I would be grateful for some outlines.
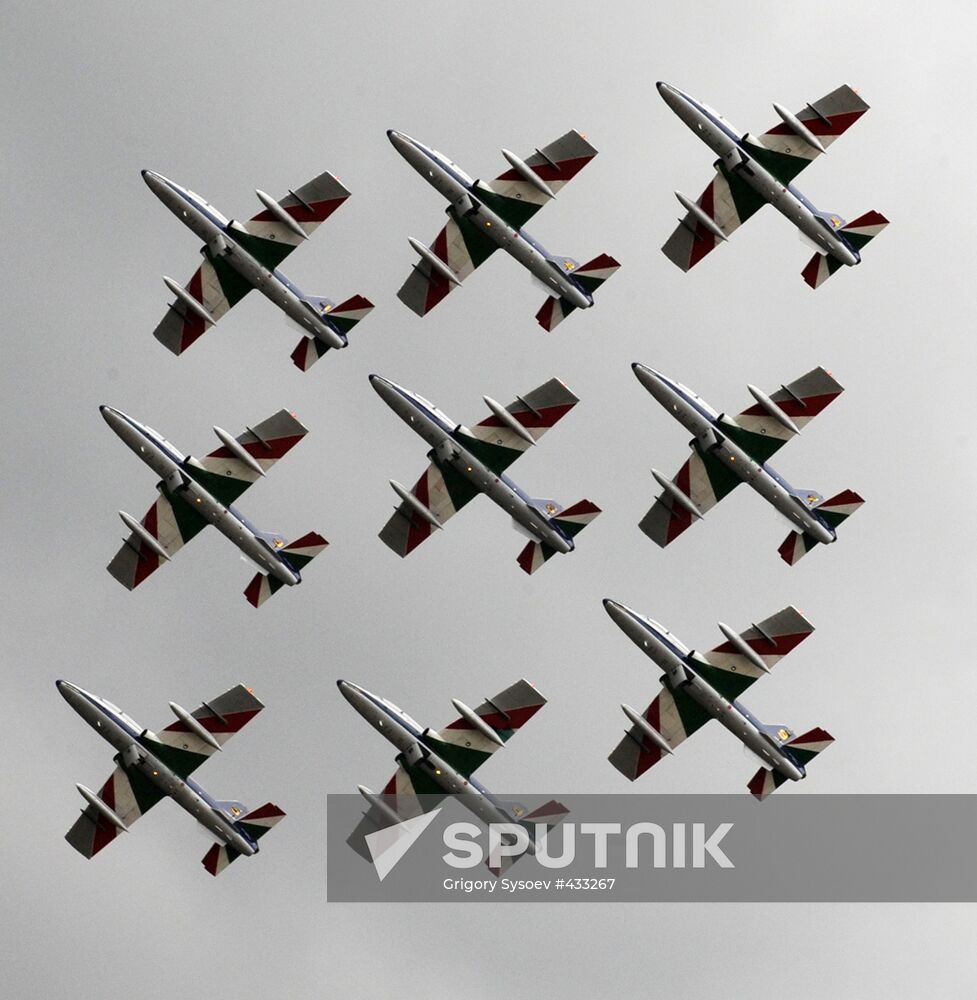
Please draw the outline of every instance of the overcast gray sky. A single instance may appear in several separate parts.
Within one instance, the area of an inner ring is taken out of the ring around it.
[[[325,904],[324,794],[385,783],[393,755],[335,691],[336,677],[358,681],[435,727],[451,718],[450,697],[471,703],[526,675],[550,703],[483,775],[499,793],[621,792],[626,782],[605,761],[624,724],[618,703],[647,704],[659,680],[601,610],[606,595],[653,615],[694,647],[718,642],[717,619],[741,627],[793,602],[818,626],[816,634],[747,700],[761,719],[829,729],[837,739],[803,784],[778,793],[973,792],[974,616],[973,312],[974,14],[971,3],[525,4],[7,3],[0,40],[4,344],[2,379],[5,571],[3,835],[4,993],[11,996],[158,997],[189,989],[362,998],[435,988],[483,998],[507,991],[582,998],[645,990],[682,999],[771,987],[796,997],[974,996],[973,907],[761,906],[345,906]],[[873,109],[798,181],[815,204],[851,219],[874,207],[893,221],[852,269],[813,293],[799,276],[811,253],[769,208],[687,276],[658,252],[680,210],[671,191],[697,196],[712,175],[712,156],[666,108],[653,86],[661,78],[699,96],[743,130],[762,132],[776,121],[771,101],[796,109],[849,82]],[[830,495],[850,486],[868,500],[834,545],[789,568],[776,556],[785,526],[753,493],[738,491],[665,553],[636,529],[656,490],[649,466],[673,472],[687,456],[686,436],[631,376],[632,360],[660,368],[734,414],[748,402],[747,382],[770,391],[821,363],[848,391],[776,459],[787,479]],[[374,370],[421,392],[463,423],[481,418],[483,393],[506,401],[557,374],[583,401],[512,473],[531,493],[604,507],[573,553],[527,578],[514,563],[524,540],[482,499],[403,563],[375,538],[395,500],[386,480],[415,481],[427,450],[368,387]],[[475,177],[502,172],[501,146],[525,154],[575,127],[601,154],[529,227],[542,244],[583,261],[608,251],[624,265],[587,311],[547,335],[533,321],[542,293],[513,261],[499,254],[423,321],[394,298],[413,260],[406,236],[429,241],[442,225],[444,205],[385,140],[392,126],[446,152]],[[199,865],[208,843],[170,802],[90,863],[62,841],[81,804],[73,783],[98,787],[111,769],[111,752],[56,694],[58,676],[103,694],[150,728],[166,723],[169,699],[190,706],[244,680],[269,708],[199,779],[216,796],[279,803],[289,814],[260,852],[212,882]],[[219,535],[206,533],[131,595],[104,572],[122,533],[117,508],[141,515],[154,497],[154,478],[102,423],[97,405],[117,405],[198,456],[214,448],[213,423],[236,432],[286,405],[312,432],[240,505],[260,526],[296,536],[315,528],[333,543],[304,580],[255,612],[240,595],[253,571]],[[199,191],[231,218],[255,214],[255,186],[278,196],[328,168],[354,195],[284,269],[302,287],[338,300],[359,291],[378,304],[344,350],[301,375],[287,357],[299,336],[266,300],[251,295],[179,360],[150,336],[168,301],[161,274],[190,278],[199,246],[143,185],[144,166]],[[635,786],[634,792],[745,792],[753,767],[726,733],[708,728]]]

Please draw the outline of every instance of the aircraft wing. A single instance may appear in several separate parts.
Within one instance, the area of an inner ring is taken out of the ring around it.
[[[367,860],[372,861],[372,855],[366,840],[369,835],[395,826],[399,823],[414,818],[432,810],[444,799],[446,794],[432,782],[421,785],[415,771],[414,777],[402,766],[398,766],[397,770],[385,786],[380,796],[382,802],[392,813],[382,810],[372,803],[346,842],[354,851]]]
[[[308,433],[307,428],[289,411],[283,409],[253,427],[249,427],[234,439],[265,473]],[[226,446],[222,446],[202,459],[189,458],[186,463],[193,471],[194,477],[223,504],[230,505],[253,483],[261,477],[255,468],[243,461]]]
[[[214,699],[204,702],[190,714],[214,739],[222,747],[265,707],[245,685],[238,684]],[[178,719],[157,733],[149,732],[144,737],[150,749],[181,777],[185,778],[194,771],[209,757],[218,751],[196,733],[183,721]]]
[[[642,715],[648,723],[663,736],[669,745],[673,749],[705,724],[711,717],[706,710],[680,689],[673,690],[664,688]],[[666,752],[641,732],[637,726],[632,726],[609,756],[609,762],[632,782],[665,756]]]
[[[597,155],[597,151],[578,131],[573,130],[524,159],[525,163],[555,195]],[[487,185],[480,183],[477,194],[494,210],[516,228],[520,228],[542,208],[549,199],[548,195],[529,181],[515,168],[511,168]]]
[[[432,462],[410,492],[427,507],[442,525],[480,492],[468,481],[449,466],[443,468]],[[405,502],[402,501],[379,534],[380,539],[401,557],[406,556],[431,535],[437,528],[423,518]]]
[[[468,220],[449,209],[449,220],[429,248],[430,252],[447,266],[460,283],[491,255],[498,246]],[[445,298],[455,285],[435,269],[428,261],[421,259],[414,265],[411,273],[397,294],[399,299],[419,316],[423,316]]]
[[[329,172],[324,172],[295,191],[289,190],[285,197],[278,199],[278,203],[301,227],[307,235],[311,235],[351,194],[340,181]],[[247,233],[256,238],[279,244],[284,252],[280,260],[303,242],[302,237],[281,221],[270,210],[266,209],[250,219],[246,225]]]
[[[757,625],[752,625],[740,634],[749,647],[759,655],[769,670],[815,630],[796,608],[788,606]],[[694,668],[724,697],[732,701],[765,673],[740,652],[728,641],[706,653],[694,653]]]
[[[698,200],[698,207],[728,236],[766,203],[762,197],[734,173],[729,172],[721,163],[717,161],[717,174]],[[721,242],[720,238],[688,211],[662,248],[663,253],[684,271],[690,270]]]
[[[728,494],[741,480],[710,453],[702,451],[696,443],[693,453],[671,482],[695,505],[700,514],[704,514]],[[663,548],[673,541],[692,524],[694,516],[689,510],[664,492],[654,503],[639,524],[642,531]]]
[[[98,793],[98,797],[118,815],[128,828],[162,798],[165,793],[152,783],[137,770],[126,771],[118,765]],[[66,841],[85,857],[90,858],[112,842],[122,832],[89,803],[65,836]]]
[[[204,261],[185,287],[185,292],[200,304],[212,320],[216,322],[251,289],[251,285],[218,257],[213,258],[206,247]],[[200,337],[213,324],[191,310],[182,301],[178,300],[170,305],[168,311],[155,330],[154,335],[162,344],[178,356]]]
[[[757,139],[752,136],[746,137],[746,145],[761,164],[784,184],[790,183],[806,166],[820,155],[821,151],[784,122],[780,122]],[[851,87],[844,85],[796,113],[795,117],[825,150],[861,117],[870,108]]]
[[[505,743],[546,704],[546,699],[527,681],[522,679],[491,698],[487,698],[472,711],[480,720]],[[501,747],[463,715],[439,731],[428,732],[428,737],[434,744],[435,751],[467,778]]]
[[[794,424],[799,431],[842,393],[844,388],[824,368],[818,367],[788,385],[782,386],[769,397]],[[765,462],[794,436],[794,431],[772,416],[762,404],[756,403],[736,416],[733,422],[723,421],[723,430],[757,461]]]
[[[580,401],[560,379],[553,378],[524,396],[519,396],[505,408],[534,440],[538,440]],[[532,445],[494,413],[472,428],[463,427],[458,431],[466,446],[494,472],[501,473]]]
[[[161,494],[141,521],[142,526],[163,548],[171,556],[205,527],[207,522],[186,504],[178,499],[173,502],[166,496]],[[133,532],[128,537],[107,568],[111,575],[130,590],[139,585],[165,561],[160,555]]]

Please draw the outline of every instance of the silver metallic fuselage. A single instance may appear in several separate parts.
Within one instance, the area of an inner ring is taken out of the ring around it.
[[[799,780],[806,776],[804,768],[787,755],[776,741],[766,733],[764,725],[736,700],[729,701],[714,688],[696,671],[694,654],[660,624],[617,602],[605,598],[604,606],[614,623],[666,673],[662,683],[672,690],[681,690],[706,710],[741,742],[770,766],[789,778]]]
[[[259,850],[257,843],[236,827],[221,811],[216,801],[191,779],[179,777],[143,745],[142,737],[149,732],[109,702],[64,680],[55,682],[63,697],[80,716],[119,752],[119,760],[126,770],[137,770],[150,782],[171,798],[220,840],[242,854],[253,855]]]
[[[806,236],[838,260],[850,266],[860,263],[860,255],[843,240],[821,217],[815,206],[790,184],[784,185],[755,160],[744,146],[741,135],[721,116],[707,105],[665,83],[658,83],[657,87],[666,103],[683,122],[718,155],[726,167],[782,214]]]
[[[564,554],[574,550],[573,541],[551,525],[545,515],[532,505],[531,498],[504,474],[497,474],[489,469],[453,436],[455,431],[470,435],[470,431],[447,416],[419,395],[377,375],[370,375],[371,384],[384,401],[432,447],[431,458],[441,466],[449,465],[458,473],[505,511],[535,539]]]
[[[418,723],[392,703],[375,695],[348,681],[340,680],[336,683],[344,697],[371,725],[399,750],[396,760],[407,770],[421,769],[424,775],[486,823],[512,823],[517,821],[500,801],[473,777],[466,777],[453,768],[430,748],[425,739],[428,729],[422,729]],[[534,844],[530,838],[529,853],[534,853]]]
[[[336,330],[305,301],[303,292],[278,270],[270,270],[255,259],[235,237],[235,223],[227,219],[200,196],[152,171],[144,170],[143,177],[147,184],[167,208],[202,240],[214,257],[218,257],[277,306],[311,335],[316,337],[332,348],[344,348],[348,340]]]
[[[387,134],[391,142],[412,167],[446,198],[460,217],[465,217],[488,238],[524,266],[536,277],[555,292],[578,308],[587,308],[593,305],[593,298],[568,277],[544,248],[524,231],[514,228],[496,213],[480,201],[475,181],[444,155],[399,132],[390,129]]]
[[[267,572],[285,584],[294,585],[301,582],[301,577],[243,515],[232,506],[225,506],[193,478],[193,468],[186,463],[186,458],[157,432],[112,407],[101,406],[102,415],[112,429],[161,479],[161,491],[178,503],[183,502],[231,541],[250,559]]]
[[[694,435],[703,451],[708,451],[729,470],[763,497],[776,509],[796,525],[795,530],[803,530],[823,544],[828,544],[836,540],[836,532],[827,525],[795,495],[794,488],[767,464],[757,462],[725,434],[718,425],[720,415],[687,387],[648,367],[636,363],[632,366],[640,382],[667,411]]]

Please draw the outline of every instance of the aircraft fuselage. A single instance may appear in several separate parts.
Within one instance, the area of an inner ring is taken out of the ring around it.
[[[632,367],[642,384],[670,414],[692,433],[701,449],[708,452],[797,526],[794,530],[802,530],[823,544],[836,541],[836,532],[817,516],[816,510],[808,507],[800,497],[799,492],[766,463],[759,463],[725,434],[719,422],[721,415],[685,386],[650,368],[637,364]]]
[[[56,685],[63,697],[80,716],[118,751],[117,762],[127,771],[138,770],[146,779],[172,799],[211,833],[238,852],[250,856],[258,852],[258,843],[230,821],[217,804],[196,782],[176,774],[147,747],[143,737],[155,735],[137,724],[114,705],[67,681],[59,680]]]
[[[404,769],[418,771],[486,823],[512,823],[518,821],[494,795],[473,777],[465,777],[440,757],[432,748],[426,738],[429,729],[424,729],[395,705],[348,681],[339,680],[337,684],[342,694],[361,716],[398,749],[397,761]],[[530,837],[529,853],[535,853],[534,843]]]
[[[784,185],[759,163],[745,146],[742,135],[714,110],[687,94],[667,84],[659,83],[658,89],[666,103],[685,124],[718,155],[722,164],[756,192],[818,246],[844,264],[851,266],[860,263],[860,255],[828,224],[815,206],[791,184]]]
[[[159,490],[174,503],[184,503],[208,523],[214,526],[249,558],[265,571],[285,584],[294,585],[301,582],[301,576],[243,515],[232,506],[222,504],[193,477],[193,469],[188,460],[157,432],[112,407],[101,406],[102,415],[112,429],[160,478]]]
[[[235,271],[303,328],[333,349],[347,347],[347,338],[332,326],[325,316],[312,307],[301,290],[277,269],[270,270],[255,259],[235,236],[235,227],[241,224],[227,219],[200,196],[152,171],[143,170],[144,180],[166,207],[205,243],[204,250],[214,258],[218,258]]]
[[[471,222],[480,232],[515,259],[555,293],[579,308],[588,308],[593,305],[593,297],[574,282],[567,267],[576,265],[553,256],[525,231],[513,227],[480,199],[476,182],[443,154],[391,129],[387,134],[394,146],[414,169],[448,200],[450,207],[448,211]]]
[[[727,700],[696,671],[696,656],[661,625],[614,601],[605,600],[604,604],[610,616],[624,633],[664,671],[662,684],[670,690],[681,690],[701,706],[765,763],[792,780],[799,780],[807,776],[804,767],[794,760],[784,748],[767,733],[767,727],[737,700]]]
[[[449,466],[505,511],[535,539],[562,553],[573,551],[575,543],[556,527],[531,503],[532,499],[504,474],[496,474],[466,448],[459,435],[472,435],[468,429],[453,421],[421,396],[376,375],[369,377],[375,389],[388,405],[432,447],[430,458],[440,467]]]

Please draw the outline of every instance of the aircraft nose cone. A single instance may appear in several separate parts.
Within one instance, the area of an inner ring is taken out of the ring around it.
[[[71,696],[78,693],[78,689],[74,684],[62,679],[58,679],[56,682],[56,687],[59,692],[66,700],[71,701]]]
[[[374,389],[381,397],[386,398],[392,390],[393,386],[391,382],[382,376],[375,374],[370,374],[369,379],[370,383]]]
[[[615,622],[619,622],[626,617],[626,611],[623,605],[611,599],[605,598],[602,602],[606,612]]]

